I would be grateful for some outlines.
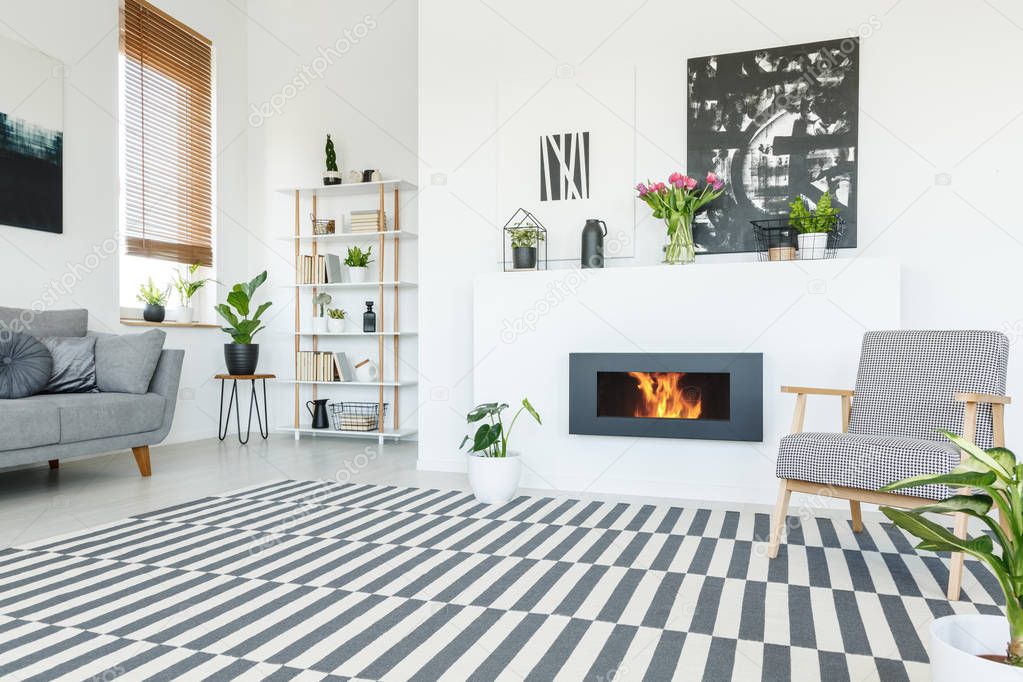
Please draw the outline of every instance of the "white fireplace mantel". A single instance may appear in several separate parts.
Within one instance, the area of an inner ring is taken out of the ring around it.
[[[715,264],[489,274],[476,279],[474,294],[474,397],[476,402],[503,401],[516,405],[526,395],[544,417],[543,427],[521,419],[513,434],[512,448],[522,451],[526,467],[522,485],[530,487],[737,502],[772,502],[776,491],[774,464],[778,439],[788,431],[794,399],[777,391],[782,384],[852,388],[863,331],[900,327],[900,277],[895,261],[862,257],[819,261]],[[568,427],[569,352],[762,352],[764,356],[764,443],[752,443],[569,435]],[[838,401],[824,397],[813,400],[807,412],[806,430],[840,429]]]

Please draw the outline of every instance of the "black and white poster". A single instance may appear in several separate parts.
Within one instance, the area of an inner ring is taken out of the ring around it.
[[[18,41],[0,37],[0,62],[9,66],[0,73],[0,188],[0,224],[54,233],[62,233],[63,67],[60,62]]]
[[[589,132],[541,135],[540,142],[540,201],[552,201],[589,198],[590,177],[589,172]]]
[[[712,170],[727,183],[727,191],[694,220],[694,239],[702,253],[748,252],[757,250],[750,220],[787,216],[790,202],[801,194],[812,208],[824,192],[829,192],[845,223],[840,247],[856,246],[857,149],[859,70],[859,42],[853,38],[688,59],[687,174],[700,179]]]

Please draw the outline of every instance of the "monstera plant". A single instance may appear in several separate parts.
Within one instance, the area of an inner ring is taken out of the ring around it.
[[[250,281],[235,284],[227,296],[227,303],[218,304],[215,308],[217,312],[229,325],[221,328],[232,337],[232,343],[224,345],[225,359],[230,375],[253,375],[258,362],[259,345],[252,343],[253,336],[264,328],[261,321],[262,314],[273,304],[269,301],[265,302],[252,311],[252,300],[256,290],[267,280],[267,273],[264,271]]]
[[[465,436],[460,447],[465,447],[468,443],[467,468],[470,485],[477,500],[489,504],[504,503],[512,499],[518,487],[522,465],[519,453],[509,450],[508,445],[511,432],[519,416],[525,411],[539,424],[543,424],[540,415],[527,399],[523,398],[521,405],[506,429],[501,414],[510,406],[506,403],[486,403],[478,405],[467,414],[467,423],[472,424],[483,421],[472,436]]]

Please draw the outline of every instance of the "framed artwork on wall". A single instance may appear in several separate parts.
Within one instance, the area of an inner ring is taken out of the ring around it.
[[[855,38],[842,39],[688,59],[687,72],[687,173],[700,178],[711,170],[725,181],[728,191],[694,220],[693,232],[700,253],[729,253],[757,251],[751,220],[788,215],[789,203],[800,195],[813,204],[827,191],[846,223],[839,248],[856,246],[859,59],[859,41]]]
[[[9,65],[0,72],[0,188],[0,224],[59,234],[63,232],[63,92],[64,68],[61,62],[15,40],[0,38],[0,63]]]

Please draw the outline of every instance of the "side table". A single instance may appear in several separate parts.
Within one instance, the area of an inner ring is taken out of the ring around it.
[[[269,435],[269,428],[266,393],[266,379],[276,379],[275,374],[234,375],[226,374],[217,374],[214,378],[221,381],[220,404],[218,415],[218,438],[222,441],[226,439],[228,433],[231,407],[234,403],[239,444],[247,444],[251,434],[251,421],[254,410],[256,414],[260,434],[263,439],[267,439]],[[240,399],[237,386],[239,381],[251,381],[248,421],[244,439],[243,440],[240,424]],[[225,417],[223,401],[226,381],[232,381],[232,386]],[[262,381],[263,404],[262,415],[260,411],[256,383]]]

